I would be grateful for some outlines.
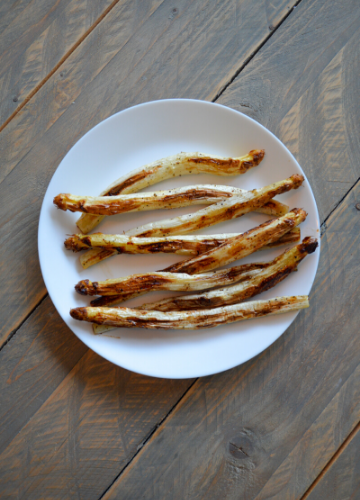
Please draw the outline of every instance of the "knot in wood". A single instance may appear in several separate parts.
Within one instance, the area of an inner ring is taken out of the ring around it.
[[[236,436],[230,439],[228,443],[228,450],[231,455],[235,458],[239,460],[250,458],[253,452],[254,447],[252,441],[247,437],[239,435],[241,436]]]

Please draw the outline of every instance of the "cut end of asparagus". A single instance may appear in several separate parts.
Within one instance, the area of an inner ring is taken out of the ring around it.
[[[305,237],[301,244],[299,245],[298,246],[300,252],[303,253],[310,254],[314,253],[318,246],[318,241],[316,238],[312,237]]]
[[[303,175],[299,174],[294,174],[289,178],[293,180],[294,185],[293,189],[297,189],[303,184],[304,180],[305,180]]]
[[[54,197],[53,202],[56,207],[64,211],[68,210],[67,209],[66,202],[68,195],[63,193],[61,193]]]
[[[75,288],[76,292],[82,295],[88,295],[88,289],[89,287],[92,283],[87,279],[85,280],[83,280],[76,284],[74,288]]]
[[[255,150],[251,150],[248,155],[251,159],[240,162],[240,166],[239,173],[244,173],[251,168],[252,168],[260,164],[260,163],[263,159],[265,155],[265,150],[263,149],[259,149]]]

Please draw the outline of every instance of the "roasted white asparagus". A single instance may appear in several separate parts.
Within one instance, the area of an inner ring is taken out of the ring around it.
[[[182,255],[196,255],[216,247],[231,238],[238,236],[243,233],[227,233],[212,235],[184,235],[165,237],[156,237],[148,238],[123,235],[115,235],[99,233],[94,233],[89,235],[76,234],[68,237],[64,243],[66,249],[76,252],[86,249],[94,248],[113,249],[118,253],[128,253],[132,254],[143,253],[176,253]],[[290,233],[290,237],[285,241],[293,241],[298,235],[299,231],[293,231]]]
[[[255,211],[262,207],[271,200],[274,196],[299,187],[302,183],[304,179],[301,175],[295,174],[289,178],[266,187],[247,192],[246,190],[240,197],[234,197],[201,210],[193,214],[182,216],[141,227],[125,232],[130,236],[142,236],[147,237],[175,235],[187,233],[217,224],[224,221],[239,217],[250,211]],[[106,253],[99,250],[90,250],[91,253],[84,255],[81,259],[81,263],[83,267],[87,267],[116,254],[115,251],[111,253]],[[285,208],[287,213],[288,207]]]
[[[154,310],[163,311],[205,309],[229,305],[243,301],[261,293],[273,287],[284,279],[291,273],[297,270],[299,263],[308,255],[314,252],[318,245],[316,238],[306,237],[302,243],[285,252],[272,261],[265,264],[263,268],[255,269],[247,273],[242,273],[239,279],[233,281],[238,283],[202,293],[173,297],[150,303],[144,304],[138,309],[147,310]],[[229,271],[230,277],[228,281],[231,281],[231,272],[233,268],[217,271],[219,273]],[[196,277],[207,276],[208,274],[191,276]]]
[[[100,196],[112,196],[122,194],[131,194],[169,178],[189,174],[209,173],[224,176],[230,176],[242,174],[248,170],[258,165],[262,160],[265,154],[264,150],[259,149],[250,151],[247,155],[237,158],[220,157],[207,155],[200,153],[182,153],[164,158],[148,164],[134,170],[118,179],[101,193]],[[77,222],[77,225],[82,232],[86,234],[95,228],[105,216],[101,215],[83,214]]]
[[[144,290],[151,291],[163,290],[176,291],[194,291],[207,289],[220,286],[226,286],[223,290],[231,291],[235,289],[227,285],[245,281],[248,285],[243,289],[256,282],[257,293],[261,293],[263,286],[274,286],[278,280],[279,276],[285,276],[296,269],[299,262],[308,254],[314,252],[317,246],[316,238],[306,237],[302,243],[286,251],[272,261],[252,264],[251,266],[241,265],[213,272],[191,275],[186,273],[152,272],[138,274],[102,281],[91,281],[87,279],[81,281],[75,286],[75,290],[82,295],[117,296]],[[198,297],[205,297],[206,293],[198,296],[182,296],[163,300],[159,302],[147,304],[145,309],[168,310],[177,310],[177,303],[182,310],[197,308],[203,303]],[[217,306],[210,301],[204,300],[205,307]],[[159,309],[160,305],[164,305],[166,309]],[[216,292],[221,291],[217,288]]]
[[[313,253],[318,245],[316,238],[306,237],[302,243],[287,251],[268,263],[247,264],[217,272],[192,276],[199,279],[203,276],[214,275],[220,278],[224,272],[224,285],[226,280],[230,283],[232,279],[236,284],[194,295],[185,295],[167,298],[159,301],[144,304],[136,309],[142,310],[173,311],[216,308],[238,303],[255,296],[273,287],[284,279],[292,272],[296,271],[299,264],[307,255]],[[93,324],[94,333],[99,334],[112,329],[112,326]],[[100,306],[102,298],[90,304],[94,306]],[[174,274],[173,281],[178,276],[185,276],[181,274]]]
[[[232,239],[227,241],[221,245],[200,255],[173,265],[168,267],[163,271],[176,272],[185,272],[191,274],[196,274],[212,270],[230,263],[245,257],[253,253],[262,247],[270,244],[277,240],[293,228],[298,225],[306,219],[307,213],[302,209],[295,208],[285,215],[279,218],[268,221]]]
[[[289,312],[309,307],[308,296],[289,296],[287,297],[277,297],[273,299],[243,303],[207,310],[160,312],[162,311],[148,311],[136,309],[124,308],[81,307],[70,310],[70,314],[74,319],[116,327],[156,329],[192,329],[209,328],[242,320]]]
[[[164,290],[175,291],[194,291],[232,284],[244,279],[248,279],[256,274],[254,272],[266,267],[267,264],[260,263],[251,268],[251,271],[244,271],[243,266],[237,266],[229,269],[196,275],[191,275],[183,273],[152,272],[132,275],[121,278],[114,279],[110,279],[103,281],[91,281],[86,279],[81,281],[75,286],[75,290],[80,294],[93,296],[98,295],[105,297],[110,296],[117,296],[119,299],[122,293],[128,294],[145,290],[150,291]]]
[[[228,233],[230,234],[212,235],[206,235],[186,236],[187,240],[182,240],[182,245],[174,245],[173,252],[179,255],[196,255],[209,250],[225,242],[226,239],[237,236],[240,233]],[[110,256],[120,253],[120,249],[114,250],[107,246],[105,247],[98,247],[92,248],[84,253],[80,258],[81,265],[85,269],[99,262]],[[278,240],[269,245],[263,247],[258,250],[264,250],[300,241],[300,228],[295,227]],[[65,246],[70,250],[74,245],[76,251],[81,247],[87,235],[72,235],[65,242]],[[158,241],[161,238],[143,238],[148,241],[146,247],[150,254],[163,250],[156,245],[152,247],[150,240]],[[139,253],[134,245],[128,248],[126,253]],[[185,237],[181,236],[177,238],[173,237],[175,241]],[[88,236],[90,237],[95,236],[95,234]],[[81,244],[77,242],[81,239]],[[169,245],[168,250],[172,250]],[[82,238],[76,239],[78,236]],[[123,254],[126,251],[122,250]]]
[[[189,186],[163,191],[112,196],[93,197],[89,196],[78,196],[66,193],[61,193],[54,198],[54,203],[59,209],[103,215],[111,215],[129,212],[144,211],[163,209],[172,209],[191,205],[208,204],[217,204],[221,201],[229,201],[233,198],[237,199],[238,204],[244,205],[244,213],[260,208],[275,196],[300,186],[304,179],[300,174],[295,174],[289,178],[270,185],[263,188],[246,191],[234,187],[215,185],[205,185]],[[234,204],[229,204],[230,208]]]
[[[234,187],[215,185],[197,185],[195,186],[187,186],[168,190],[152,192],[129,194],[122,195],[93,197],[89,196],[78,196],[66,193],[61,193],[54,198],[54,204],[60,209],[65,211],[80,212],[104,215],[111,215],[131,212],[179,208],[193,205],[212,204],[237,196],[243,196],[243,192]]]
[[[208,227],[233,218],[237,218],[246,213],[252,211],[276,217],[284,215],[289,212],[289,206],[272,199],[262,206],[258,207],[253,207],[245,213],[245,206],[240,205],[244,202],[239,198],[224,202],[220,202],[209,206],[192,213],[168,219],[153,222],[128,230],[126,234],[133,236],[152,237],[185,234]]]
[[[293,228],[305,220],[307,213],[301,209],[294,209],[281,218],[269,221],[246,232],[228,241],[214,249],[199,255],[199,256],[186,260],[162,270],[166,272],[178,273],[197,274],[212,270],[226,265],[240,259],[257,251],[266,245],[272,244]],[[113,305],[139,296],[148,292],[146,290],[136,292],[127,294],[124,292],[121,296],[103,297],[93,300],[92,305],[98,306]]]

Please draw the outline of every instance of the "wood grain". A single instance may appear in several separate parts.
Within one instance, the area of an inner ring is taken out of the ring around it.
[[[345,435],[360,419],[358,396],[360,365],[360,346],[358,340],[360,276],[360,256],[357,250],[360,242],[360,212],[354,207],[360,198],[360,182],[327,221],[327,229],[323,237],[321,263],[310,301],[310,309],[302,313],[284,335],[266,351],[253,360],[235,369],[219,375],[199,379],[173,412],[111,488],[104,498],[157,498],[264,498],[300,498],[312,482],[317,471],[322,470]],[[320,449],[307,452],[310,444]],[[296,478],[292,475],[296,462]]]
[[[143,442],[182,396],[192,382],[188,380],[175,381],[141,376],[115,366],[89,350],[69,331],[47,297],[0,353],[0,390],[2,398],[0,413],[2,428],[0,435],[0,498],[23,498],[36,500],[40,498],[69,498],[98,499],[140,447]]]
[[[304,492],[304,485],[311,485],[318,477],[327,461],[331,459],[360,420],[360,363],[355,370],[340,388],[331,401],[298,441],[296,445],[258,494],[255,500],[263,500],[271,498],[301,500]],[[318,496],[319,499],[332,497]]]
[[[284,142],[295,156],[309,178],[318,203],[322,221],[360,176],[360,124],[358,118],[360,111],[360,83],[358,77],[360,70],[360,4],[356,0],[329,2],[325,0],[309,1],[303,0],[296,9],[296,14],[289,17],[220,98],[219,102],[249,115],[267,127]]]
[[[48,297],[42,303],[24,323],[16,334],[0,352],[0,391],[1,395],[0,418],[2,425],[2,431],[0,435],[0,451],[1,453],[33,415],[41,407],[56,388],[85,354],[89,350],[69,329],[59,316]]]
[[[296,0],[285,2],[281,1],[264,4],[262,0],[220,1],[213,2],[180,0],[175,8],[167,2],[151,2],[140,8],[139,2],[126,2],[119,2],[104,19],[6,127],[0,135],[0,149],[2,157],[2,168],[0,172],[0,196],[2,200],[0,235],[0,273],[4,284],[0,293],[0,316],[6,318],[1,324],[0,337],[3,341],[24,319],[46,293],[40,274],[37,253],[37,229],[40,207],[47,186],[54,171],[69,148],[86,132],[100,121],[117,111],[140,102],[169,97],[191,97],[212,100],[255,49],[264,41],[270,32],[268,21],[269,15],[275,25],[286,14],[288,6]]]
[[[360,432],[358,431],[333,465],[329,469],[308,496],[306,495],[303,499],[310,500],[326,499],[329,500],[355,500],[360,498]]]
[[[39,85],[73,48],[99,18],[104,15],[111,4],[113,0],[75,0],[63,2],[56,0],[39,0],[14,2],[6,0],[0,6],[0,128],[6,121]]]

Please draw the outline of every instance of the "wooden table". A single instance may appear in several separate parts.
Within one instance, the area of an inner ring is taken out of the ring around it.
[[[1,210],[0,253],[1,382],[0,497],[6,499],[256,499],[360,499],[360,341],[359,337],[360,245],[360,3],[356,0],[131,1],[127,0],[6,0],[0,3],[0,190]],[[301,312],[287,332],[269,349],[243,365],[221,374],[193,380],[163,380],[137,375],[110,364],[83,345],[65,325],[49,300],[40,272],[37,251],[37,231],[40,206],[50,178],[65,154],[91,127],[116,112],[141,102],[174,97],[195,98],[221,103],[249,115],[273,131],[294,154],[310,179],[320,211],[322,226],[322,255],[309,310]]]

